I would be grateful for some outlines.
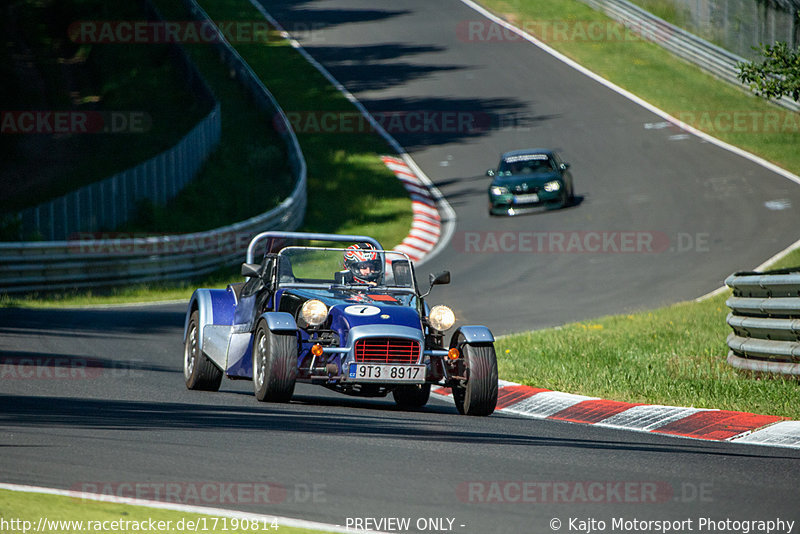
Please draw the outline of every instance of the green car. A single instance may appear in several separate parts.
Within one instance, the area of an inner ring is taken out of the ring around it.
[[[574,198],[574,189],[572,176],[569,170],[569,163],[563,162],[555,152],[545,149],[527,149],[504,153],[497,168],[487,171],[487,175],[493,178],[488,190],[489,200],[489,210],[491,215],[514,215],[547,209],[556,209],[572,205]]]

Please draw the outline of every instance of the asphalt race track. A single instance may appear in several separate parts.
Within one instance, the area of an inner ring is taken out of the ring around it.
[[[610,522],[612,518],[694,520],[695,530],[700,519],[798,519],[797,479],[800,462],[799,450],[713,443],[495,415],[488,418],[459,417],[453,405],[435,401],[419,413],[399,411],[390,400],[363,400],[329,394],[322,388],[299,387],[290,405],[258,404],[248,382],[225,381],[219,394],[186,391],[180,361],[183,308],[178,305],[110,310],[0,310],[0,348],[4,358],[0,416],[3,481],[127,495],[136,490],[149,497],[169,483],[181,485],[172,500],[346,525],[348,517],[455,518],[455,533],[547,533],[551,519],[590,518]],[[252,497],[214,499],[216,483],[246,488],[266,482],[275,490],[275,501],[253,503]],[[211,502],[191,500],[210,484]],[[569,484],[556,495],[555,484]]]
[[[549,533],[558,518],[561,532],[587,531],[577,521],[605,521],[609,533],[614,519],[684,521],[681,531],[701,531],[700,520],[800,520],[800,450],[708,442],[498,415],[487,418],[459,417],[452,405],[437,399],[418,412],[400,411],[387,399],[353,399],[301,384],[287,406],[257,403],[248,382],[224,381],[220,393],[190,392],[183,386],[181,340],[184,304],[90,310],[0,310],[0,481],[120,494],[138,487],[147,494],[177,483],[176,501],[347,525],[354,518],[409,518],[412,532],[443,532],[424,520],[436,517],[460,533]],[[454,283],[434,289],[434,300],[451,303],[465,323],[485,323],[499,334],[692,298],[718,287],[731,271],[752,268],[797,239],[799,194],[797,185],[731,153],[659,125],[661,119],[522,42],[473,42],[458,33],[458,24],[480,18],[458,1],[396,1],[386,8],[360,0],[271,2],[266,6],[288,30],[309,28],[302,44],[372,111],[455,111],[503,119],[502,126],[466,131],[392,132],[448,198],[459,219],[452,244],[423,266],[423,273],[449,267]],[[495,164],[500,151],[529,146],[554,147],[571,163],[581,204],[566,210],[507,219],[487,216],[485,170]],[[507,235],[506,244],[526,232],[539,232],[548,243],[558,236],[630,232],[653,236],[658,250],[588,252],[552,250],[465,250],[465,236]],[[271,483],[270,498],[239,497],[192,501],[190,494],[207,485],[246,488]],[[791,209],[768,210],[770,200]]]

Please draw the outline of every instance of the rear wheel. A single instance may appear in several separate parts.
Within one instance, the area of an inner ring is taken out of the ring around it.
[[[289,402],[293,394],[297,373],[297,339],[295,333],[280,334],[270,331],[263,320],[259,323],[253,342],[253,372],[254,392],[256,397],[259,401],[274,402]]]
[[[467,344],[462,345],[461,352],[464,359],[467,380],[466,385],[457,385],[452,388],[453,397],[459,413],[464,415],[487,416],[493,413],[496,406],[498,394],[498,376],[496,356],[493,344]]]
[[[431,384],[422,384],[420,385],[409,385],[396,387],[393,392],[393,397],[396,404],[403,408],[419,408],[424,406],[429,400]]]
[[[222,371],[200,351],[200,342],[199,313],[196,309],[191,315],[187,330],[184,352],[184,375],[187,388],[193,390],[218,391],[222,380]]]

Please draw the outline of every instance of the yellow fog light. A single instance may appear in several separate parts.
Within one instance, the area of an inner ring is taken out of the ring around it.
[[[318,343],[313,345],[311,349],[311,352],[314,356],[318,357],[322,355],[324,351],[322,346]]]
[[[449,349],[448,354],[448,358],[452,360],[457,360],[460,356],[460,352],[458,348],[452,347],[454,348]]]

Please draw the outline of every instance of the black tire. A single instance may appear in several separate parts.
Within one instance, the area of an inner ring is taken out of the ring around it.
[[[253,374],[254,392],[257,399],[263,402],[289,402],[293,394],[297,373],[297,338],[294,333],[282,334],[276,334],[268,329],[266,322],[262,320],[257,327],[253,342],[252,356],[253,360]]]
[[[402,408],[422,408],[428,401],[430,396],[431,384],[423,384],[419,385],[413,385],[399,386],[392,392],[395,403]]]
[[[191,390],[219,391],[223,373],[200,349],[200,342],[199,313],[196,309],[191,315],[187,330],[184,352],[184,374],[186,387]]]
[[[574,185],[571,184],[568,196],[566,200],[565,206],[568,207],[574,206],[576,202],[574,191]]]
[[[497,403],[498,391],[498,374],[496,357],[494,345],[490,344],[464,344],[461,349],[462,356],[465,360],[468,379],[466,386],[457,385],[452,388],[453,397],[459,413],[463,415],[482,416],[487,416],[493,413]]]

